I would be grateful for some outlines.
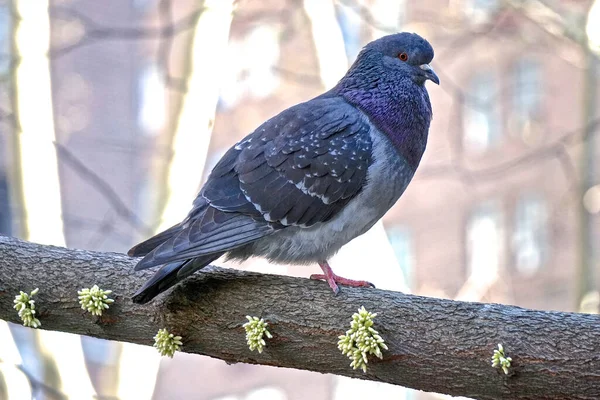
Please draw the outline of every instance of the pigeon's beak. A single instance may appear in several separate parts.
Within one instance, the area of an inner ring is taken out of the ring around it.
[[[426,78],[430,80],[436,84],[439,85],[440,82],[438,77],[434,71],[429,64],[423,64],[419,66],[420,68],[423,72]]]

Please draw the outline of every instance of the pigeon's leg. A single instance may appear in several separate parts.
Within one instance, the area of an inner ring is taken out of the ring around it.
[[[333,291],[337,295],[340,289],[337,284],[339,284],[354,287],[376,287],[371,283],[366,281],[354,280],[349,279],[341,277],[335,274],[332,270],[327,261],[322,261],[318,263],[325,274],[314,274],[310,276],[310,279],[321,280],[326,280],[329,285]]]

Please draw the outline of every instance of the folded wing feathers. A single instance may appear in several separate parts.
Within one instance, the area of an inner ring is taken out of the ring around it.
[[[136,270],[173,262],[225,252],[271,234],[286,225],[310,226],[327,220],[337,213],[362,188],[370,161],[371,142],[368,124],[358,116],[358,111],[340,100],[323,99],[309,106],[304,104],[291,108],[268,121],[226,153],[212,171],[207,183],[194,203],[194,208],[184,223],[150,239],[152,247],[141,244],[132,249],[133,254],[146,255],[136,266]],[[178,276],[194,268],[193,264],[182,268]]]

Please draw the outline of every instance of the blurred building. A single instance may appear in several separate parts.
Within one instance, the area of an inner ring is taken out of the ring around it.
[[[232,23],[230,41],[204,176],[230,146],[277,112],[321,93],[328,81],[316,47],[341,35],[345,62],[351,63],[365,43],[385,33],[400,30],[415,31],[430,40],[437,53],[432,64],[441,79],[441,86],[428,85],[435,113],[428,148],[415,179],[396,206],[383,218],[388,238],[411,293],[466,300],[504,303],[539,309],[577,311],[582,279],[592,276],[591,287],[600,287],[598,257],[587,271],[581,269],[582,238],[600,239],[600,194],[587,195],[586,209],[582,208],[581,170],[599,182],[598,166],[583,161],[600,157],[600,141],[581,141],[589,121],[600,117],[585,112],[590,90],[598,94],[598,81],[590,82],[585,52],[577,39],[558,29],[542,15],[515,8],[500,0],[344,0],[332,3],[331,36],[314,39],[316,17],[307,11],[309,1],[268,2],[239,1]],[[52,11],[52,84],[57,140],[69,155],[58,156],[66,243],[70,247],[123,252],[157,227],[164,202],[166,171],[172,158],[171,143],[185,87],[193,25],[174,35],[159,29],[173,20],[182,25],[197,9],[198,1],[113,0],[95,1],[56,0]],[[336,399],[362,395],[374,385],[310,372],[244,365],[227,365],[219,360],[180,354],[162,363],[155,386],[154,399],[185,398],[235,400],[270,399]],[[13,90],[10,85],[11,19],[9,0],[0,2],[0,234],[19,235],[21,213],[11,117]],[[82,340],[89,372],[98,394],[114,397],[118,391],[120,346],[87,338]],[[582,27],[590,1],[550,2],[565,24]],[[378,385],[379,398],[426,399],[440,397]],[[307,276],[306,269],[289,268],[286,273]],[[587,135],[593,137],[599,126],[594,124]],[[23,349],[35,339],[20,340]]]

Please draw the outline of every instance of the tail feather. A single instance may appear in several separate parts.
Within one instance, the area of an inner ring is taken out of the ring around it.
[[[178,232],[182,230],[181,224],[178,224],[136,245],[129,250],[127,254],[130,256],[135,257],[145,256],[149,253],[155,248],[169,239]]]
[[[213,261],[220,257],[224,253],[215,253],[187,260],[173,262],[163,265],[132,297],[133,303],[144,304],[148,302],[158,295],[193,273],[203,268]],[[181,271],[184,273],[177,274]]]

